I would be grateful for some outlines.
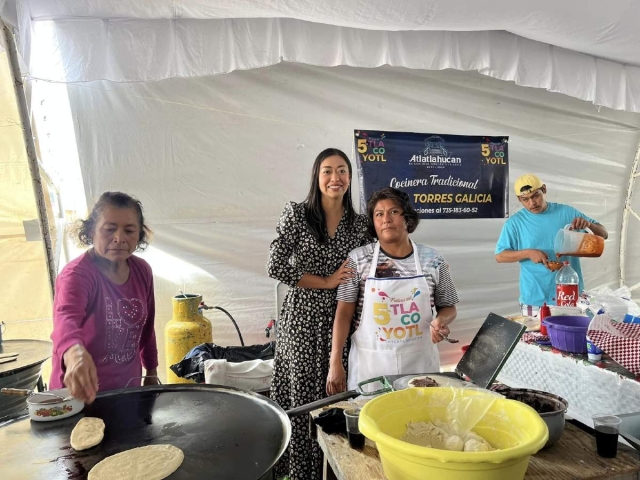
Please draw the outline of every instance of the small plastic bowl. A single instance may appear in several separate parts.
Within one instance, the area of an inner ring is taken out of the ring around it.
[[[548,268],[552,271],[556,271],[562,268],[563,264],[562,262],[554,261],[548,261],[547,264],[547,268]]]

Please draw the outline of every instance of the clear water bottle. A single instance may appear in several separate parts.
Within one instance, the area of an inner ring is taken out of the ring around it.
[[[577,303],[579,293],[578,289],[579,281],[578,275],[574,269],[571,266],[568,261],[565,261],[563,267],[556,273],[556,306],[568,306],[575,307]]]

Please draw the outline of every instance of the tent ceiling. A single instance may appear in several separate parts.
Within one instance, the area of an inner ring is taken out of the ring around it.
[[[354,0],[157,0],[151,2],[133,2],[129,0],[8,0],[21,3],[29,9],[32,20],[105,18],[170,19],[288,18],[359,29],[402,31],[506,31],[525,38],[626,64],[640,66],[640,2],[632,0],[563,0],[540,0],[533,2],[522,0],[494,0],[490,1],[460,0],[454,2],[441,0],[369,0],[365,2]]]
[[[606,3],[578,0],[529,2],[496,0],[489,2],[462,0],[455,2],[412,0],[373,0],[366,2],[351,0],[242,1],[232,0],[162,0],[151,2],[131,2],[127,0],[5,0],[0,0],[0,13],[19,27],[20,49],[31,77],[58,82],[84,82],[104,79],[117,82],[155,81],[175,77],[200,77],[270,66],[282,61],[320,66],[346,66],[376,68],[385,65],[423,70],[475,70],[487,76],[560,93],[618,110],[640,112],[640,2],[616,0]]]

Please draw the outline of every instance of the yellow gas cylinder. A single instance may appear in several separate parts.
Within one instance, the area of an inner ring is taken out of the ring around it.
[[[194,383],[193,381],[176,376],[169,366],[181,361],[192,348],[203,343],[212,343],[212,328],[210,322],[198,312],[198,308],[202,300],[202,296],[193,294],[182,294],[172,297],[173,311],[173,318],[165,325],[165,346],[167,383]]]

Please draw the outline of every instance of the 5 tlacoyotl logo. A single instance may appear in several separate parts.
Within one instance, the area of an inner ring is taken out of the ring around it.
[[[360,155],[361,161],[368,162],[386,162],[385,153],[385,143],[384,145],[385,136],[384,132],[380,137],[369,137],[366,132],[357,131],[355,135],[357,138],[357,150]]]
[[[507,161],[505,153],[505,142],[501,143],[492,143],[490,142],[481,144],[482,161],[484,165],[507,165]]]
[[[409,165],[417,165],[438,168],[445,168],[445,166],[460,166],[463,160],[459,157],[452,156],[451,152],[446,148],[445,141],[441,136],[433,135],[424,139],[424,149],[420,154],[414,155],[409,159]]]

